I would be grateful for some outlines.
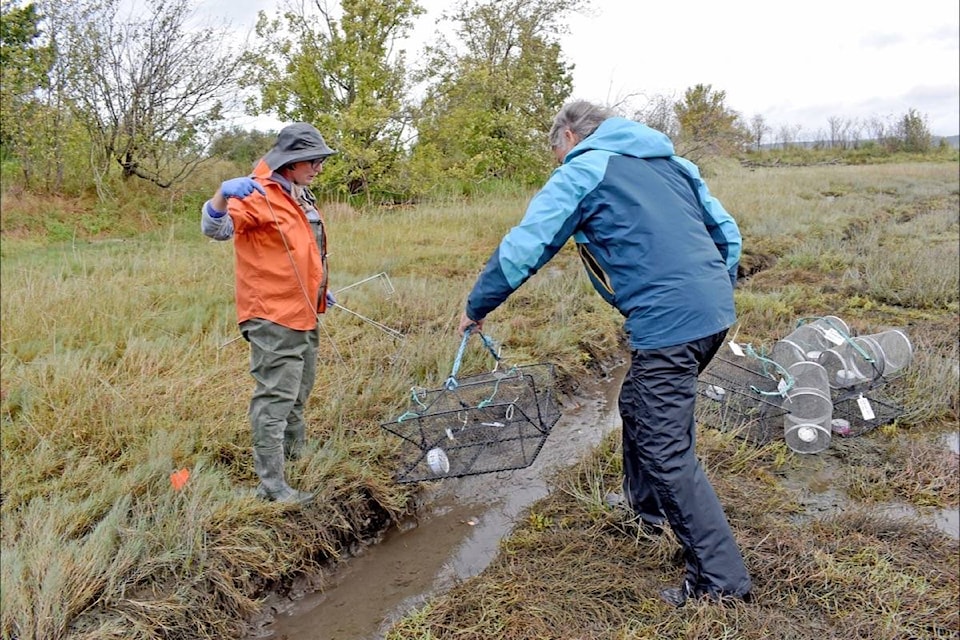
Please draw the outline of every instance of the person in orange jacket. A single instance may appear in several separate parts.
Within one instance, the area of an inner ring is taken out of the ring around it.
[[[256,383],[248,411],[252,429],[254,467],[260,481],[258,496],[273,501],[307,504],[313,499],[313,493],[296,490],[287,484],[284,473],[284,461],[299,456],[305,440],[304,406],[314,385],[319,337],[319,315],[337,302],[327,288],[325,222],[308,187],[328,157],[336,153],[325,142],[318,130],[308,123],[296,123],[282,128],[272,148],[258,161],[251,175],[225,180],[201,209],[201,231],[214,240],[234,239],[236,312],[241,334],[250,344],[250,372]]]

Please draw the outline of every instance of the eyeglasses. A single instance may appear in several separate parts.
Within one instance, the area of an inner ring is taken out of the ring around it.
[[[319,171],[325,162],[326,158],[320,158],[315,160],[310,161],[311,168],[315,171]]]

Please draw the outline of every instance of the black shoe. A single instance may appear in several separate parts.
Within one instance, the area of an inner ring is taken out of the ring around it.
[[[753,601],[752,593],[748,592],[742,595],[736,595],[726,594],[714,595],[704,591],[695,590],[691,587],[689,582],[685,581],[681,586],[682,587],[665,589],[660,592],[660,598],[664,601],[678,608],[682,607],[691,597],[702,598],[706,598],[709,602],[726,605],[730,605],[738,601],[749,604]]]
[[[680,587],[676,588],[669,588],[661,590],[659,594],[661,599],[665,602],[677,608],[684,606],[689,598],[694,595],[692,588],[688,582],[684,581]]]

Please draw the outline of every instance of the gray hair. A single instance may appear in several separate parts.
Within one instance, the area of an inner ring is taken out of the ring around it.
[[[563,142],[563,132],[568,129],[582,140],[592,134],[602,122],[616,114],[606,107],[583,100],[577,100],[565,104],[555,117],[548,137],[551,148],[558,148]]]

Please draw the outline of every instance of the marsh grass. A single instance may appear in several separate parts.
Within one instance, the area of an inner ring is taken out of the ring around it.
[[[468,288],[503,233],[516,222],[529,194],[500,194],[475,202],[457,200],[367,213],[334,202],[329,208],[331,282],[342,305],[406,335],[401,341],[336,308],[323,317],[320,372],[309,406],[307,454],[287,468],[294,485],[318,491],[314,505],[303,510],[258,501],[249,448],[247,346],[237,335],[233,305],[233,247],[201,238],[195,217],[206,188],[137,202],[113,228],[102,210],[95,225],[69,217],[93,209],[83,203],[3,199],[2,338],[2,519],[0,632],[4,638],[237,638],[265,595],[303,574],[322,579],[330,564],[414,509],[416,488],[392,482],[398,446],[378,428],[405,411],[411,386],[438,388],[449,375],[459,340],[454,331]],[[531,510],[489,570],[398,624],[392,638],[478,638],[811,637],[956,637],[956,546],[930,530],[843,514],[831,521],[791,520],[802,509],[778,480],[787,467],[804,463],[777,442],[761,450],[707,430],[700,437],[704,462],[726,505],[765,604],[758,608],[664,610],[650,595],[677,578],[670,536],[652,542],[631,533],[601,499],[620,482],[618,452],[612,439],[557,484],[557,490]],[[801,317],[838,314],[864,334],[893,326],[906,328],[916,347],[916,359],[894,390],[907,413],[895,426],[875,436],[900,448],[851,457],[851,475],[841,482],[866,505],[894,493],[918,504],[956,506],[956,465],[921,444],[924,433],[955,428],[957,417],[957,185],[955,164],[745,170],[726,166],[710,184],[742,225],[749,273],[738,290],[738,342],[769,346]],[[568,391],[622,352],[621,319],[592,292],[569,245],[489,319],[484,331],[503,346],[507,363],[554,362]],[[474,342],[463,358],[462,375],[491,368],[491,357]],[[181,492],[171,488],[169,473],[186,466],[192,475]],[[377,283],[349,286],[380,271],[388,274],[394,293]],[[43,206],[61,231],[44,233]]]
[[[820,519],[791,517],[798,511],[793,493],[775,483],[778,444],[749,450],[724,433],[704,432],[699,444],[700,455],[722,502],[754,578],[755,604],[721,607],[693,601],[678,611],[658,600],[657,591],[678,582],[683,571],[678,546],[671,533],[652,538],[632,529],[624,512],[605,507],[601,497],[620,486],[616,432],[575,467],[557,473],[549,496],[535,504],[501,545],[499,556],[479,577],[461,583],[390,629],[388,640],[440,638],[583,639],[717,638],[797,640],[846,637],[879,639],[920,638],[955,638],[957,633],[958,543],[928,526],[874,515],[867,509],[854,508]]]
[[[262,596],[298,573],[315,573],[408,512],[413,504],[410,489],[393,483],[395,445],[378,427],[404,411],[412,385],[439,387],[446,379],[459,343],[455,329],[468,284],[523,202],[493,203],[422,208],[389,214],[359,214],[342,205],[330,211],[332,276],[334,289],[386,271],[396,291],[391,295],[376,282],[344,290],[340,303],[407,335],[400,341],[335,308],[322,321],[321,371],[310,406],[307,455],[287,468],[293,483],[317,490],[316,505],[302,511],[256,500],[246,410],[250,389],[246,344],[238,339],[233,304],[233,261],[230,243],[209,243],[196,232],[195,216],[135,238],[45,244],[12,238],[4,239],[2,318],[3,571],[2,634],[9,638],[112,637],[224,638],[236,636]],[[534,356],[557,363],[569,378],[583,373],[594,357],[579,348],[608,355],[617,345],[617,322],[609,310],[591,300],[570,256],[557,260],[556,275],[536,279],[487,331],[506,346],[504,357],[521,364]],[[466,352],[461,372],[488,370],[494,361],[477,347]],[[172,489],[168,474],[185,466],[192,474],[181,493]],[[546,302],[563,305],[562,326],[552,333],[547,311]]]

